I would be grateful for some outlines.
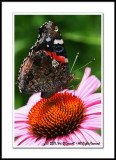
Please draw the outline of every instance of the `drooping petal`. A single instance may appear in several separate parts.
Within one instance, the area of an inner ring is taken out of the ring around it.
[[[98,104],[94,105],[90,107],[86,108],[86,115],[96,114],[101,113],[101,104]]]
[[[19,121],[18,124],[16,121],[14,125],[15,130],[17,127],[18,129],[21,128],[27,128],[29,126],[26,122],[25,124],[25,120],[24,122]]]
[[[64,137],[66,142],[71,143],[73,142],[73,137],[72,139],[71,134],[69,134],[69,135]]]
[[[19,145],[22,146],[30,146],[32,143],[34,139],[34,143],[35,141],[36,140],[31,137],[30,137],[24,141]]]
[[[16,114],[24,116],[26,115],[27,116],[30,110],[30,107],[26,105],[22,107],[21,107],[16,110],[15,110],[14,114]],[[31,107],[32,107],[32,106],[31,105]]]
[[[38,146],[44,146],[46,141],[46,138],[44,137],[40,139],[39,139],[32,145],[36,146],[40,145]]]
[[[70,137],[75,144],[79,142],[80,140],[76,135],[75,133],[71,133],[70,136]]]
[[[19,137],[19,138],[15,140],[14,145],[17,146],[21,145],[22,143],[30,137],[31,136],[27,134],[23,134],[25,135]]]
[[[32,95],[29,99],[27,103],[27,106],[31,107],[35,105],[37,102],[41,100],[41,93],[39,92],[40,93],[36,93]]]
[[[87,142],[87,140],[82,134],[79,129],[78,129],[74,131],[74,133],[78,138],[80,143],[81,142]],[[82,143],[81,145],[83,145]]]
[[[23,122],[21,121],[26,122],[27,121],[27,117],[19,116],[15,116],[14,118],[15,122]]]
[[[91,118],[86,119],[81,122],[80,127],[86,129],[101,129],[101,117],[99,114],[99,117],[91,119]],[[88,115],[88,117],[89,117],[89,116]]]
[[[95,130],[88,130],[88,129],[80,129],[81,133],[85,136],[88,142],[91,143],[91,145],[95,145],[93,143],[98,143],[98,144],[96,144],[96,145],[100,145],[100,142],[101,142],[101,136]],[[92,142],[92,143],[91,143]]]
[[[18,112],[13,112],[15,113],[15,117],[27,118],[27,115],[23,113],[20,113],[20,109],[24,108],[22,107],[18,109]],[[26,107],[25,105],[24,107]],[[16,109],[15,111],[17,111]]]
[[[36,142],[37,138],[31,137],[28,139],[31,140],[27,142],[27,145],[30,146],[34,146],[35,142]]]
[[[87,107],[89,107],[97,104],[101,104],[101,93],[96,93],[92,94],[84,98],[83,99],[84,102]]]
[[[19,130],[20,129],[15,129],[14,134],[15,139],[17,137],[24,136],[22,135],[28,134],[28,130],[27,129],[23,129]]]

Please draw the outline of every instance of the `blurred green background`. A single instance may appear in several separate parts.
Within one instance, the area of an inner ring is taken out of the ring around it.
[[[14,22],[15,28],[15,60],[15,109],[16,109],[26,104],[28,100],[31,95],[21,94],[16,84],[18,76],[19,69],[24,59],[28,55],[29,51],[32,46],[36,41],[38,36],[38,28],[44,23],[48,21],[52,21],[57,25],[62,36],[69,61],[69,68],[71,69],[73,63],[76,55],[78,51],[80,53],[73,70],[72,73],[76,73],[76,74],[75,78],[79,78],[72,81],[69,85],[69,86],[74,85],[75,88],[77,88],[77,84],[80,82],[84,72],[85,68],[85,67],[79,70],[77,69],[79,68],[87,63],[94,58],[96,60],[87,66],[92,68],[92,74],[96,75],[101,81],[101,15],[15,15],[15,24]],[[98,92],[102,91],[100,87],[97,91]]]

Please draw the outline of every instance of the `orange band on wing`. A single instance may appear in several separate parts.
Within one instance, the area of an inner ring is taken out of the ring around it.
[[[57,56],[57,55],[55,52],[51,52],[43,50],[43,51],[55,60],[60,61],[62,63],[67,63],[65,61],[65,57],[61,56]]]
[[[61,63],[65,63],[65,58],[62,56],[57,56],[57,61],[60,61]]]

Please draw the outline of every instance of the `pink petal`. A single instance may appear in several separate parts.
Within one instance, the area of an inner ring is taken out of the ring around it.
[[[67,142],[72,143],[73,141],[73,139],[71,135],[73,135],[71,133],[69,134],[65,137]]]
[[[24,135],[28,133],[28,130],[26,129],[21,130],[17,129],[19,130],[15,129],[14,133],[14,137],[19,137]]]
[[[64,146],[68,146],[72,145],[73,141],[73,138],[71,136],[67,135],[68,136],[63,136],[63,144]]]
[[[83,90],[84,89],[83,86],[90,75],[91,71],[91,70],[92,69],[87,67],[85,70],[84,74],[82,79],[76,92],[75,93],[77,97],[78,97],[82,89]]]
[[[24,122],[18,121],[20,122],[15,122],[14,125],[15,128],[21,127],[25,128],[23,127],[28,127],[29,125],[23,121]]]
[[[101,104],[99,104],[86,108],[86,115],[95,114],[102,112],[101,111]]]
[[[91,68],[87,67],[86,67],[83,77],[81,81],[81,85],[85,80],[86,82],[86,79],[90,76],[91,70]]]
[[[79,96],[84,98],[85,97],[93,93],[98,89],[100,85],[100,81],[94,76],[90,76],[92,77],[89,77],[85,84],[83,86],[83,90],[81,91]]]
[[[64,141],[64,137],[66,136],[60,137],[59,136],[57,137],[52,141],[57,143],[58,142],[63,143]]]
[[[88,107],[92,106],[96,104],[101,104],[101,93],[96,93],[92,94],[84,98],[83,100],[86,106]]]
[[[100,118],[98,119],[93,120],[89,119],[83,120],[83,122],[81,122],[80,126],[81,128],[90,129],[101,129],[101,119]]]
[[[30,137],[27,133],[26,135],[24,135],[20,137],[14,142],[15,146],[21,145],[21,143],[22,143],[27,139]]]
[[[59,142],[61,140],[59,139],[61,138],[57,137],[52,141],[55,142]]]
[[[67,92],[72,94],[72,97],[75,93],[75,91],[74,90],[68,90]]]
[[[101,144],[98,142],[101,142],[101,137],[97,132],[93,130],[81,129],[80,130],[85,137],[87,138],[88,142],[97,143],[98,143]],[[99,144],[97,144],[97,145],[98,145]]]
[[[86,120],[84,121],[88,120],[89,122],[93,122],[97,121],[97,122],[101,121],[101,114],[92,114],[94,115],[89,115],[85,117],[83,121]]]
[[[36,93],[32,95],[29,99],[27,103],[27,107],[28,106],[31,108],[39,101],[41,100],[41,93],[39,92],[40,93]]]
[[[85,136],[83,136],[83,135],[80,131],[79,129],[78,129],[74,131],[74,133],[78,138],[80,143],[81,142],[87,142],[87,140]],[[83,145],[82,143],[81,145]]]
[[[98,89],[100,85],[100,81],[94,76],[89,77],[85,82],[84,80],[83,84],[80,84],[76,92],[75,93],[75,94],[83,99],[85,99],[83,98],[93,93]]]
[[[20,144],[20,146],[30,146],[30,142],[32,141],[32,137],[31,137],[27,139]],[[35,139],[34,138],[34,140],[35,140]]]
[[[57,93],[61,93],[61,92],[64,93],[68,91],[68,89],[65,89],[62,91]]]
[[[27,117],[20,117],[16,116],[15,115],[14,120],[18,122],[19,121],[27,122],[25,121],[27,121]]]
[[[65,89],[62,91],[57,93],[61,93],[65,94],[67,92],[72,94],[73,96],[74,94],[74,90]]]
[[[17,110],[16,109],[14,113],[16,114],[14,115],[20,115],[21,117],[26,116],[28,115],[31,108],[39,101],[40,101],[41,97],[40,98],[40,93],[36,93],[32,95],[29,99],[27,103],[28,104],[24,106],[19,108]]]
[[[29,146],[34,146],[35,142],[36,142],[37,138],[32,137],[34,138],[30,137],[29,139],[30,141],[26,144]]]
[[[30,108],[30,107],[26,105],[22,107],[21,107],[14,111],[16,112],[13,113],[17,114],[15,113],[22,115],[20,114],[27,116],[29,114]],[[31,105],[31,107],[32,107],[32,106]]]
[[[36,141],[33,145],[36,146],[44,146],[46,141],[46,137],[45,139],[44,137]]]
[[[19,108],[18,113],[16,109],[14,112],[14,114],[16,117],[27,118],[27,115],[22,113],[19,113],[20,109]],[[25,107],[26,107],[26,106],[25,105]]]
[[[77,137],[75,133],[71,133],[70,136],[71,137],[73,142],[75,142],[75,144],[81,140]]]

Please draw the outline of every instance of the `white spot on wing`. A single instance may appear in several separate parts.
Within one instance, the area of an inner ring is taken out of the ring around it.
[[[68,58],[65,58],[65,62],[68,63]]]
[[[56,25],[55,30],[56,33],[58,31],[58,27]]]
[[[53,58],[52,62],[52,66],[55,67],[56,67],[60,64],[55,60]]]
[[[58,40],[60,39],[55,39],[54,42],[54,44],[63,44],[64,43],[63,40],[63,39]]]
[[[46,39],[47,42],[51,41],[51,38],[49,37],[47,38]]]

